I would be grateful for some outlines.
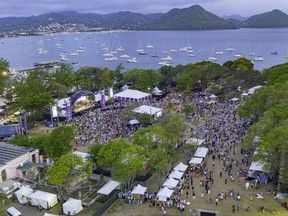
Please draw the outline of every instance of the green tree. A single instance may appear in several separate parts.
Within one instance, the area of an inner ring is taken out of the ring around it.
[[[254,64],[249,60],[245,58],[239,58],[235,60],[234,60],[230,67],[230,69],[236,70],[247,71],[252,70],[254,66]]]
[[[130,146],[131,144],[129,141],[123,138],[117,138],[115,139],[110,141],[102,145],[102,146],[98,154],[98,157],[97,162],[101,168],[112,168],[116,162],[117,162],[123,151],[124,150]]]
[[[75,133],[74,132],[74,127],[72,126],[59,126],[50,132],[49,137],[49,144],[47,147],[47,154],[51,157],[57,159],[59,158],[63,155],[71,151],[72,145],[71,143],[74,138]]]
[[[0,58],[0,95],[2,94],[4,89],[6,85],[6,81],[8,80],[9,76],[9,65],[10,65],[8,61],[6,59],[2,58]]]
[[[189,103],[191,104],[183,104],[183,108],[182,111],[187,115],[188,115],[194,112],[194,108],[193,104]]]
[[[190,90],[191,89],[193,84],[192,81],[193,81],[191,76],[188,74],[183,74],[182,76],[178,78],[177,83],[177,90],[181,92],[186,90]]]
[[[81,157],[70,152],[59,158],[48,170],[47,173],[48,178],[48,182],[56,186],[58,192],[58,196],[62,204],[64,201],[64,196],[69,190],[72,187],[71,182],[77,178],[84,179],[90,177],[92,174],[92,166],[90,162],[88,161],[85,162]]]
[[[123,109],[122,115],[121,113],[121,117],[127,121],[133,119],[136,115],[136,114],[133,110],[137,108],[139,106],[135,104],[132,104],[127,106]]]
[[[152,122],[153,122],[154,118],[153,120],[153,116],[149,115],[151,114],[146,113],[143,113],[136,115],[136,119],[141,123],[145,124],[146,125]]]
[[[102,145],[98,143],[95,144],[89,147],[89,151],[90,157],[89,157],[94,166],[97,167],[99,166],[98,161],[98,155],[103,145]]]

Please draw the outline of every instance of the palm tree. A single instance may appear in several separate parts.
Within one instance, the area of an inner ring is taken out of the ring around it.
[[[7,59],[1,58],[0,59],[0,94],[2,94],[5,87],[6,82],[9,77],[9,72],[8,74],[9,68],[9,61],[5,60]]]

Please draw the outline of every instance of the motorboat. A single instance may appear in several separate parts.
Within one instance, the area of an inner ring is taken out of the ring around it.
[[[264,61],[264,58],[261,56],[259,56],[255,58],[254,57],[254,61]]]
[[[207,58],[209,59],[207,60],[213,61],[217,61],[217,58],[215,56],[211,56]]]
[[[172,61],[173,60],[171,56],[169,56],[161,58],[161,60],[166,61]]]
[[[232,47],[230,45],[227,49],[226,47],[226,51],[232,51],[236,50]]]
[[[169,61],[162,61],[158,63],[159,65],[164,66],[170,66],[173,64]]]
[[[271,52],[271,54],[276,55],[278,54],[278,51],[275,50]]]
[[[123,58],[129,58],[131,57],[127,54],[124,54],[119,57]]]
[[[240,53],[238,53],[234,55],[234,57],[241,58],[244,56]]]
[[[127,63],[137,63],[138,62],[136,58],[129,58],[128,60],[127,58]]]
[[[218,51],[215,52],[216,55],[223,55],[224,53],[223,52],[218,50]]]

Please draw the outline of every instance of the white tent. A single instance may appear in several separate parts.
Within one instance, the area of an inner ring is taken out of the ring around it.
[[[172,178],[169,178],[164,182],[163,187],[168,187],[166,188],[172,189],[176,187],[179,182],[179,180],[176,180]]]
[[[231,101],[234,102],[239,101],[239,98],[232,98]]]
[[[203,160],[203,158],[196,157],[192,157],[189,162],[189,164],[201,164]]]
[[[135,187],[134,188],[131,193],[132,194],[138,194],[142,195],[146,192],[147,188],[148,187],[144,187],[139,184]]]
[[[102,97],[101,93],[97,93],[93,95],[95,95],[95,102],[100,102],[102,98]],[[105,100],[106,102],[109,98],[109,96],[105,95]]]
[[[184,173],[177,170],[175,170],[171,172],[169,176],[170,178],[174,178],[180,180]]]
[[[130,88],[126,83],[125,85],[121,87],[122,92],[123,91],[126,90]]]
[[[140,114],[146,113],[151,115],[152,116],[156,115],[158,117],[162,115],[162,109],[160,108],[144,105],[143,105],[139,107],[134,109],[133,112]]]
[[[135,124],[139,124],[139,121],[137,119],[133,119],[129,121],[129,124],[134,125]]]
[[[114,95],[114,98],[117,100],[138,100],[136,101],[143,99],[147,99],[152,96],[151,95],[151,94],[146,93],[136,90],[127,89],[119,93]]]
[[[264,167],[265,165],[265,163],[259,161],[257,162],[252,162],[250,168],[249,166],[249,170],[253,171],[268,172]]]
[[[249,94],[245,92],[241,94],[241,96],[245,96],[244,97],[249,95]]]
[[[39,205],[44,209],[49,209],[54,206],[58,202],[57,197],[57,195],[55,194],[50,193],[38,190],[34,193],[28,196],[31,200],[31,204],[34,206],[39,206]]]
[[[208,104],[211,105],[209,104],[214,104],[218,102],[214,100],[211,100],[206,103]]]
[[[181,162],[179,164],[178,163],[174,169],[175,170],[182,171],[180,172],[185,172],[188,167],[188,165],[186,165]]]
[[[82,161],[87,161],[89,159],[90,155],[89,153],[77,151],[74,151],[73,154],[75,154],[79,156],[84,160]]]
[[[81,200],[70,198],[63,204],[63,210],[64,214],[71,215],[75,215],[81,211],[83,209]],[[69,213],[70,211],[70,214]]]
[[[97,193],[105,195],[108,195],[115,189],[120,185],[120,182],[115,181],[111,180],[108,182],[99,190],[98,191]]]
[[[214,99],[218,97],[214,94],[213,94],[209,96],[210,99]]]
[[[45,213],[44,216],[58,216],[58,215],[47,213]]]
[[[163,90],[162,92],[158,87],[155,87],[152,92],[153,95],[162,95],[163,94]]]
[[[188,144],[201,145],[205,140],[204,139],[192,138],[193,137],[189,138],[186,142],[186,144]]]
[[[2,107],[7,106],[5,105],[7,104],[2,101],[0,101],[0,107]]]
[[[160,190],[157,195],[157,197],[158,197],[160,201],[167,201],[167,198],[170,198],[173,192],[173,190],[171,190],[166,187],[165,187],[161,189]]]
[[[195,151],[194,157],[198,157],[205,158],[208,152],[208,148],[203,147],[199,147],[198,149],[197,147],[196,153]]]
[[[27,197],[32,194],[33,194],[33,190],[31,188],[24,186],[22,186],[19,190],[15,192],[15,194],[17,198],[19,203],[24,204],[28,202]]]

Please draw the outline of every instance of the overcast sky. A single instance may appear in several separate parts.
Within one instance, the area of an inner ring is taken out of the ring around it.
[[[51,12],[68,11],[75,11],[84,13],[89,12],[101,14],[105,14],[113,12],[126,11],[145,13],[154,13],[159,12],[164,13],[173,8],[184,8],[192,5],[199,4],[205,9],[219,16],[237,14],[244,16],[251,16],[260,13],[266,12],[275,9],[279,9],[288,14],[288,0],[0,0],[0,17],[15,16],[24,16],[37,15]]]

